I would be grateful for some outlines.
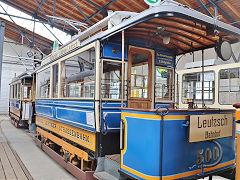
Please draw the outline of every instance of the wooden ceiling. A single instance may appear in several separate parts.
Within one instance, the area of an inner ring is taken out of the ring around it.
[[[125,11],[140,12],[146,10],[149,6],[142,0],[73,0],[5,0],[1,0],[1,1],[18,9],[32,16],[40,21],[45,22],[66,32],[72,35],[77,34],[77,31],[72,27],[68,25],[64,25],[52,20],[52,19],[47,16],[53,16],[65,18],[74,20],[86,23],[88,27],[96,23],[102,19],[107,16],[107,10],[118,11]],[[226,23],[231,24],[239,28],[240,28],[240,0],[175,0],[178,2],[185,5],[197,10],[207,15],[214,16],[217,8],[217,13],[218,19]],[[197,36],[186,34],[188,26],[182,26],[176,31],[173,26],[174,24],[173,18],[170,23],[165,20],[161,20],[161,23],[165,23],[168,32],[173,32],[175,33],[172,39],[181,44],[183,49],[186,49],[191,47],[190,41],[197,46],[195,47],[206,44],[206,42],[214,42],[214,39],[208,39],[196,40]],[[177,33],[184,34],[180,32],[184,30],[185,35],[180,37]],[[141,35],[141,27],[136,27],[139,32]],[[151,24],[147,24],[148,28],[151,28]],[[19,34],[14,36],[16,40]],[[190,40],[186,42],[186,39],[192,39]],[[81,28],[81,30],[85,30],[85,28]],[[200,32],[195,32],[201,34],[202,32],[198,31]],[[53,42],[46,42],[51,44]],[[47,41],[45,39],[41,41]],[[131,29],[132,31],[135,29]],[[131,33],[129,30],[129,34]]]
[[[78,21],[87,23],[89,27],[102,19],[107,15],[107,10],[120,11],[125,11],[140,12],[148,8],[148,5],[142,0],[83,0],[20,0],[1,0],[1,1],[18,9],[42,21],[47,22],[73,35],[77,33],[72,27],[68,26],[63,26],[57,23],[55,23],[47,16],[53,16],[66,18],[71,19]],[[207,14],[201,7],[200,2],[205,5],[209,12],[214,16],[214,2],[218,7],[218,11],[219,19],[227,23],[237,22],[233,24],[240,27],[240,10],[240,0],[175,0],[180,3]],[[84,30],[84,28],[81,29]]]
[[[34,48],[35,50],[39,50],[36,48],[39,48],[43,53],[47,54],[51,53],[52,47],[54,42],[46,38],[35,33],[33,37],[33,32],[24,28],[20,26],[17,28],[15,24],[5,19],[1,18],[0,17],[0,21],[5,21],[6,25],[5,26],[5,37],[13,41],[7,41],[5,40],[6,43],[10,43],[14,42],[19,45],[22,44],[22,39],[24,44],[30,47],[28,48]],[[23,34],[23,40],[20,32],[19,31],[20,28]]]

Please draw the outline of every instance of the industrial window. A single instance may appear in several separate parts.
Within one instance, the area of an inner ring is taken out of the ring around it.
[[[197,103],[202,103],[202,73],[200,72],[196,72],[198,73],[192,73],[184,74],[183,77],[182,91],[183,91],[182,95],[182,99],[183,103],[187,103],[187,100],[190,99],[194,99],[194,102]],[[209,71],[204,73],[204,103],[207,104],[213,104],[214,102],[214,96],[215,90],[214,92],[215,85],[214,87],[215,81],[214,73],[213,71]]]
[[[121,85],[122,67],[122,63],[120,62],[112,61],[108,61],[104,60],[102,66],[103,70],[101,83],[102,93],[102,98],[113,99],[121,99]],[[124,91],[124,95],[126,95],[126,91]],[[125,86],[124,89],[125,90],[126,90]],[[126,67],[125,68],[126,70]]]
[[[66,60],[61,63],[61,96],[64,97],[74,97],[89,98],[93,98],[94,96],[95,82],[95,50],[96,49],[92,48],[90,49],[70,58]]]
[[[240,102],[240,83],[239,79],[240,69],[238,68],[233,68],[231,69],[224,69],[219,71],[219,103],[222,104],[232,104]]]
[[[38,85],[37,90],[38,94],[37,92],[37,97],[40,98],[49,98],[50,92],[50,68],[48,68],[38,73],[37,78]]]
[[[173,93],[174,95],[173,88],[173,69],[171,69],[160,67],[156,67],[156,72],[155,72],[156,77],[155,90],[155,96],[156,100],[172,100],[173,98]]]
[[[53,98],[57,98],[58,96],[58,64],[54,65],[52,69],[53,71]]]

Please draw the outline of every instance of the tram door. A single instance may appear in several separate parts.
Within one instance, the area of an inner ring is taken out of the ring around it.
[[[128,98],[128,108],[151,109],[152,99],[152,54],[150,50],[131,47],[129,50],[129,62],[128,77],[129,81]]]

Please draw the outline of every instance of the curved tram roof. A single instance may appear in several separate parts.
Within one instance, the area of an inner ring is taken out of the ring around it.
[[[119,36],[121,39],[120,32],[124,30],[126,39],[132,37],[130,38],[140,39],[157,44],[161,44],[171,51],[176,55],[178,55],[198,50],[210,48],[215,46],[215,42],[221,37],[225,40],[231,43],[238,42],[240,37],[240,29],[215,19],[202,13],[173,1],[163,1],[160,6],[153,7],[137,14],[131,14],[131,18],[126,19],[121,23],[108,29],[101,28],[99,33],[99,26],[103,24],[104,20],[99,22],[87,30],[83,32],[69,43],[78,40],[80,41],[80,48],[97,40],[104,40],[113,36]],[[163,44],[163,37],[167,35],[170,36],[170,44]],[[44,60],[41,65],[45,64]],[[64,48],[67,44],[61,47]]]

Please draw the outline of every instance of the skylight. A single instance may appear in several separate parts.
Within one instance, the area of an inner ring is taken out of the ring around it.
[[[53,27],[53,29],[50,25],[46,24],[47,28],[41,23],[37,22],[35,24],[35,33],[39,34],[40,35],[53,41],[57,40],[47,29],[51,30],[54,35],[64,44],[69,41],[71,40],[71,36],[60,30]],[[6,10],[8,14],[12,15],[26,18],[31,19],[33,19],[33,17],[10,6],[2,2],[0,2],[0,13],[5,13],[5,12],[2,8],[2,7]],[[20,18],[15,17],[11,17],[17,25],[21,26],[31,31],[33,31],[34,25],[34,21],[27,20]],[[8,15],[6,15],[0,14],[0,18],[1,17],[11,22],[12,22]]]

